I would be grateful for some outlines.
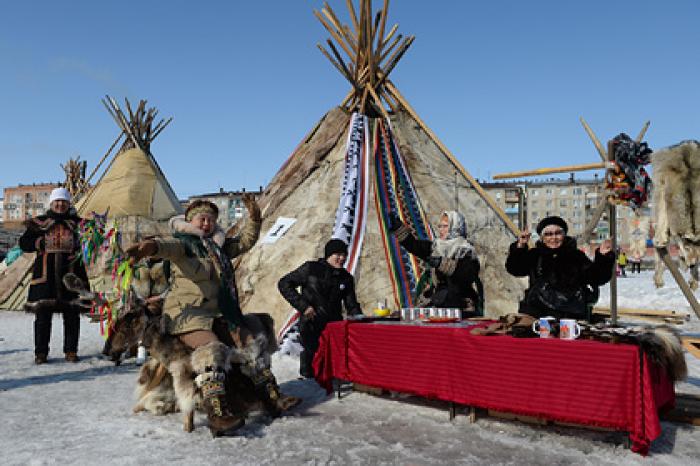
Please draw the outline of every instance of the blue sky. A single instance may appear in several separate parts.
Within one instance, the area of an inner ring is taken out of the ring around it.
[[[348,92],[348,85],[315,47],[328,36],[311,11],[323,5],[317,0],[224,1],[122,1],[35,1],[4,2],[0,25],[0,187],[64,178],[59,164],[78,153],[92,168],[117,135],[117,128],[98,99],[107,94],[134,101],[145,98],[173,121],[151,148],[179,197],[219,189],[253,189],[266,184],[307,131]],[[483,179],[503,171],[599,161],[578,119],[582,115],[604,141],[623,131],[635,136],[647,118],[652,122],[646,138],[653,149],[688,139],[700,139],[699,83],[700,1],[531,1],[393,0],[390,5],[390,24],[398,23],[400,32],[418,37],[392,74],[393,81],[427,123],[474,176]],[[345,1],[331,0],[330,4],[347,23]]]

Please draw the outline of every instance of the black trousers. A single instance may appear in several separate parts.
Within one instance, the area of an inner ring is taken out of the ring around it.
[[[35,312],[34,331],[35,354],[43,353],[48,355],[52,323],[52,319],[54,311],[50,309],[42,309]],[[63,317],[64,333],[63,349],[64,353],[72,352],[77,353],[80,330],[80,315],[77,311],[71,310],[67,310],[62,313]]]
[[[307,319],[301,316],[300,329],[300,340],[303,350],[300,355],[300,375],[303,377],[314,377],[313,366],[313,359],[319,346],[319,339],[328,322],[318,316],[314,319]]]

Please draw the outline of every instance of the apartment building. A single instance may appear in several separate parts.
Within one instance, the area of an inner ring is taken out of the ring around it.
[[[60,185],[57,183],[35,183],[26,185],[20,184],[17,186],[4,188],[3,214],[3,221],[6,223],[19,223],[25,220],[45,213],[49,206],[49,199],[51,191]]]

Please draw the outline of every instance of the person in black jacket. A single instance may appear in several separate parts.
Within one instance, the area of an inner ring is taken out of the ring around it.
[[[565,221],[557,216],[545,217],[538,225],[537,232],[541,238],[532,249],[528,244],[531,235],[527,229],[522,232],[517,241],[511,244],[505,267],[509,273],[517,277],[529,276],[529,287],[525,292],[524,298],[520,303],[519,312],[528,314],[534,317],[552,316],[558,318],[590,319],[589,308],[597,299],[598,287],[608,282],[611,278],[615,257],[609,240],[604,241],[596,252],[593,262],[577,247],[575,239],[566,235],[568,227]]]
[[[300,356],[300,375],[309,378],[313,377],[312,361],[318,348],[320,336],[328,322],[343,320],[342,308],[344,304],[347,315],[362,315],[360,307],[355,295],[354,278],[343,266],[347,257],[347,245],[340,239],[332,239],[325,244],[324,257],[315,261],[307,261],[298,268],[281,278],[278,283],[278,288],[282,296],[300,313],[300,334],[303,350]]]
[[[65,359],[70,362],[79,362],[77,354],[80,328],[79,315],[79,308],[71,302],[77,298],[77,294],[66,289],[63,283],[63,276],[72,272],[87,284],[87,275],[80,256],[81,249],[78,232],[80,218],[70,204],[71,198],[70,193],[64,188],[56,188],[50,194],[50,207],[46,214],[25,221],[26,230],[19,240],[20,248],[25,252],[36,252],[29,292],[25,310],[35,313],[34,331],[35,349],[35,364],[42,364],[47,362],[53,312],[63,313]]]
[[[483,314],[483,291],[480,291],[481,283],[478,277],[480,266],[475,250],[466,238],[466,224],[463,215],[455,211],[444,211],[440,217],[438,225],[438,238],[432,241],[416,239],[408,227],[403,224],[396,213],[390,212],[389,229],[396,237],[402,247],[431,266],[430,275],[431,284],[425,288],[416,301],[417,307],[457,308],[462,310],[462,317],[471,317]]]

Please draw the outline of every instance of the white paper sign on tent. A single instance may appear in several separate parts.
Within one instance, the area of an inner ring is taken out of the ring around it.
[[[261,243],[266,244],[270,244],[274,243],[287,232],[296,221],[296,219],[294,218],[278,217],[275,223],[266,234],[261,241]]]

